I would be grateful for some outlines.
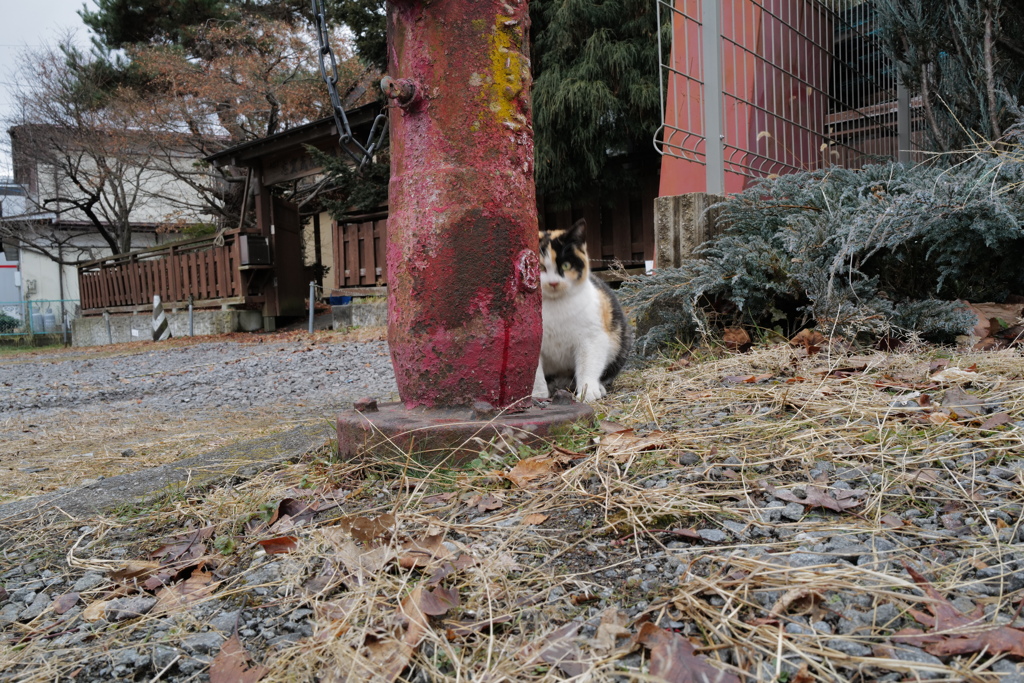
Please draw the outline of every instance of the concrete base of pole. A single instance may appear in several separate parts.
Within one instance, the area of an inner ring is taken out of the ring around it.
[[[357,401],[353,410],[342,412],[337,419],[339,457],[346,460],[365,458],[384,461],[405,458],[429,466],[441,464],[450,467],[459,467],[478,457],[482,447],[475,437],[488,441],[499,435],[511,434],[524,443],[535,445],[566,432],[576,423],[593,419],[594,411],[590,406],[576,402],[567,392],[559,391],[553,399],[518,412],[496,412],[489,404],[483,403],[468,409],[409,409],[400,403],[377,404],[372,398]]]

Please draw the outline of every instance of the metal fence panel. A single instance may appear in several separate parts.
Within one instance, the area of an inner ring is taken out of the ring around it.
[[[687,163],[672,166],[698,192],[741,191],[751,179],[836,165],[851,168],[892,157],[907,161],[920,157],[920,117],[912,115],[917,108],[897,82],[894,67],[885,56],[877,39],[873,3],[861,0],[656,0],[662,61],[661,76],[664,115],[659,144],[662,154]],[[671,46],[663,44],[662,33],[671,35]]]
[[[70,330],[72,320],[80,315],[80,306],[78,300],[25,300],[13,302],[0,302],[0,336],[19,336],[35,334],[64,334]]]

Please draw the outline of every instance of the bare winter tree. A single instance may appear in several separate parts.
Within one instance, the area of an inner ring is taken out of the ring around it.
[[[101,56],[82,54],[67,41],[52,49],[25,55],[22,63],[17,117],[8,121],[18,182],[29,190],[29,214],[0,224],[0,238],[22,240],[56,260],[65,258],[53,242],[71,237],[55,235],[42,224],[53,219],[99,235],[112,254],[131,250],[133,228],[188,231],[239,225],[245,180],[239,169],[214,169],[201,161],[205,155],[313,120],[329,111],[327,92],[319,78],[314,38],[299,25],[259,18],[219,22],[211,21],[193,28],[188,50],[165,43],[133,45],[120,62]],[[374,76],[337,40],[340,72],[349,89],[364,88]]]

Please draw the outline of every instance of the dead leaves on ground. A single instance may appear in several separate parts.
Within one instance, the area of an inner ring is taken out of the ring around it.
[[[648,650],[650,677],[669,683],[739,683],[740,679],[735,675],[717,668],[705,657],[697,654],[694,645],[681,635],[660,627],[642,617],[635,635],[628,627],[628,619],[614,607],[602,613],[601,622],[593,639],[583,639],[578,635],[581,624],[570,622],[535,640],[520,652],[519,658],[527,665],[544,664],[558,668],[564,675],[575,678],[584,676],[601,662],[622,657],[642,647]],[[584,650],[582,643],[588,644],[589,656]]]
[[[908,564],[903,565],[920,589],[928,597],[927,612],[911,609],[910,614],[920,623],[927,627],[930,632],[912,628],[903,629],[892,636],[896,642],[923,647],[928,653],[938,656],[984,653],[988,655],[1005,654],[1024,659],[1024,631],[1006,625],[986,625],[984,611],[980,605],[970,614],[966,615],[957,610],[927,579]]]
[[[846,489],[828,489],[817,484],[810,484],[790,489],[778,489],[770,484],[765,484],[765,490],[771,495],[781,500],[801,504],[808,508],[820,507],[838,512],[842,512],[859,506],[864,503],[861,499],[867,495],[867,491]]]
[[[216,655],[210,665],[209,674],[210,683],[257,683],[267,672],[267,668],[252,664],[251,656],[239,640],[237,633],[233,633],[231,637],[222,643],[220,652]]]

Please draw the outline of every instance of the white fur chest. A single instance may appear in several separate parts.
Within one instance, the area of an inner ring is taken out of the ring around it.
[[[602,322],[600,293],[589,281],[584,281],[561,296],[554,298],[545,297],[542,304],[543,340],[541,353],[544,369],[547,374],[570,372],[574,369],[580,349],[606,335]]]

